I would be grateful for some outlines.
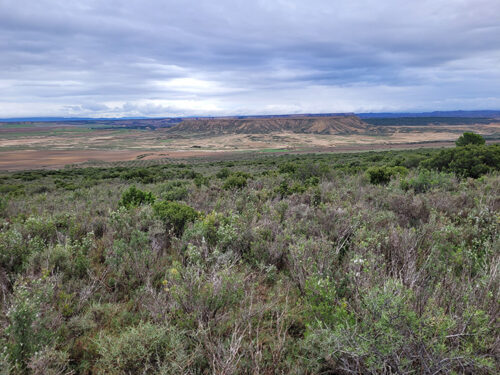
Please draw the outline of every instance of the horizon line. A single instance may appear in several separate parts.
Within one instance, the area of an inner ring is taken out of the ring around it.
[[[17,121],[22,122],[27,122],[38,121],[42,122],[63,121],[82,121],[99,120],[103,121],[122,120],[150,120],[173,119],[206,119],[229,118],[275,117],[308,116],[350,116],[355,115],[359,116],[374,115],[374,116],[387,115],[406,115],[410,117],[419,117],[423,115],[450,114],[461,114],[498,113],[500,116],[500,109],[463,110],[458,108],[457,110],[442,110],[415,112],[416,111],[392,111],[370,112],[330,112],[308,113],[254,114],[214,115],[167,116],[134,116],[112,117],[90,117],[68,116],[38,116],[16,117],[10,117],[0,118],[0,122],[13,122]]]

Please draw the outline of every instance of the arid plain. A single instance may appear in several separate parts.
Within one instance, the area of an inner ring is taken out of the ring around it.
[[[365,151],[372,150],[451,146],[456,138],[465,131],[473,131],[486,137],[489,142],[496,142],[500,137],[500,119],[473,121],[422,120],[407,126],[404,121],[391,120],[390,125],[373,125],[354,116],[332,117],[309,117],[292,118],[204,119],[189,119],[169,126],[149,120],[127,120],[119,122],[93,121],[69,122],[25,122],[0,124],[0,170],[53,168],[82,163],[90,165],[133,160],[201,158],[216,158],[246,154],[279,153],[333,152]]]

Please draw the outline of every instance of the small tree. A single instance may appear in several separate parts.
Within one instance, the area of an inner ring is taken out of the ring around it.
[[[455,142],[457,147],[460,147],[468,145],[483,145],[485,144],[485,140],[481,135],[471,132],[464,132],[463,135],[458,138],[456,142]]]

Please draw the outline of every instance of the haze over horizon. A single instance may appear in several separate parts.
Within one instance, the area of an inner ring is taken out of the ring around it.
[[[438,110],[479,110],[500,108],[500,20],[500,2],[492,0],[441,0],[413,2],[385,1],[322,1],[274,0],[249,2],[237,0],[159,1],[114,1],[0,0],[0,118],[53,116],[70,117],[155,117],[352,112],[424,112]]]

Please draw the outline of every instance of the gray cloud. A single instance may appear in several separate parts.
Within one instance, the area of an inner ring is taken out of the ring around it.
[[[152,116],[254,113],[413,110],[500,108],[500,58],[500,3],[495,0],[424,0],[416,2],[387,1],[269,0],[252,1],[232,0],[191,0],[179,1],[145,0],[72,1],[42,0],[0,0],[0,117],[51,115],[122,116]]]

